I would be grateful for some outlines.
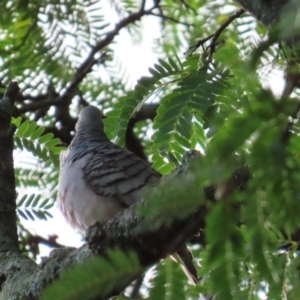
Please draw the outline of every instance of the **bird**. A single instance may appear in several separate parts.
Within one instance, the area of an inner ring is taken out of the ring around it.
[[[75,126],[75,134],[67,150],[61,152],[60,159],[60,171],[58,189],[58,206],[68,223],[75,229],[84,232],[91,226],[98,222],[102,222],[114,216],[140,200],[143,189],[152,185],[157,185],[162,178],[161,174],[152,168],[148,163],[131,152],[111,142],[106,135],[104,130],[103,115],[101,110],[94,106],[86,106],[80,111],[78,120]],[[195,283],[198,281],[197,272],[193,264],[191,255],[184,244],[177,252],[183,263],[184,269],[190,279]]]

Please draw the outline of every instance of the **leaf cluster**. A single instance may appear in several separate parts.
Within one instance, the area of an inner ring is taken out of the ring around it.
[[[279,38],[299,31],[299,23],[286,19],[287,26],[274,37],[268,36],[267,29],[246,14],[226,27],[215,42],[213,54],[209,37],[190,57],[188,48],[207,36],[213,35],[238,5],[231,1],[162,0],[154,13],[159,14],[162,25],[162,36],[156,40],[157,61],[149,70],[150,75],[141,77],[133,89],[127,86],[126,78],[118,75],[131,72],[119,72],[121,63],[97,66],[82,80],[74,97],[69,95],[70,116],[85,103],[101,106],[108,111],[105,123],[108,136],[124,146],[127,126],[131,118],[137,114],[143,105],[152,102],[158,104],[157,114],[152,125],[153,140],[149,143],[149,134],[144,136],[154,168],[163,174],[168,174],[179,165],[185,152],[191,149],[198,149],[204,154],[201,160],[193,163],[192,179],[174,180],[174,186],[168,182],[164,194],[157,194],[144,213],[146,217],[158,210],[159,219],[170,223],[175,218],[181,218],[204,204],[209,211],[205,220],[205,243],[193,251],[197,261],[201,262],[199,273],[202,282],[194,288],[189,286],[180,272],[168,261],[159,265],[153,279],[153,284],[140,298],[172,299],[181,298],[198,299],[200,294],[212,295],[220,299],[260,299],[262,295],[270,299],[299,299],[299,263],[298,240],[300,224],[299,155],[300,151],[298,91],[286,100],[275,96],[265,83],[278,70],[283,71],[287,58],[297,62],[287,44],[280,47],[276,44]],[[34,103],[36,94],[45,94],[48,83],[52,81],[59,93],[71,82],[77,69],[94,44],[110,32],[110,22],[97,1],[71,1],[63,2],[59,1],[29,1],[28,10],[24,6],[26,1],[3,1],[8,13],[0,16],[2,40],[0,44],[1,65],[0,80],[4,84],[13,76],[24,82],[24,90],[32,94],[22,101]],[[47,299],[74,299],[78,296],[91,298],[99,293],[105,295],[111,291],[115,282],[139,269],[135,259],[122,253],[112,253],[109,261],[101,258],[75,268],[63,277],[64,284],[55,284]],[[33,153],[42,163],[33,168],[22,166],[16,169],[18,186],[42,187],[52,190],[57,186],[57,155],[61,150],[59,140],[32,121],[18,118],[12,121],[18,127],[15,137],[16,147]],[[47,209],[53,204],[38,193],[27,193],[18,202],[19,214],[26,218],[48,216]],[[243,164],[251,170],[251,177],[242,190],[233,190],[231,185],[232,175]],[[134,0],[113,1],[113,7],[119,20],[140,8]],[[205,201],[201,192],[207,185],[216,187],[215,202]],[[54,126],[57,120],[47,110],[40,124]],[[139,22],[127,27],[130,32],[139,33]],[[295,11],[289,15],[295,20],[299,7],[294,0]],[[145,122],[137,130],[144,133],[150,124]],[[104,50],[111,55],[112,43]],[[160,196],[170,200],[160,202]],[[187,56],[180,55],[187,50]]]
[[[45,300],[49,299],[65,300],[69,299],[78,300],[84,299],[88,300],[100,295],[104,297],[113,291],[117,282],[122,281],[128,282],[128,278],[135,277],[133,276],[141,271],[136,255],[133,253],[126,254],[119,250],[110,250],[107,254],[107,259],[100,257],[94,257],[88,260],[83,263],[70,268],[63,273],[60,280],[55,282],[46,289],[43,294],[41,299]]]
[[[36,122],[27,120],[23,122],[21,117],[12,119],[12,124],[17,127],[14,138],[16,148],[21,151],[25,149],[39,159],[42,160],[43,171],[37,168],[33,169],[20,168],[16,168],[15,172],[17,187],[21,187],[22,185],[28,188],[29,186],[43,188],[57,187],[57,170],[52,173],[51,166],[59,167],[59,161],[58,154],[66,147],[59,146],[60,140],[51,133],[43,134],[46,128],[38,126]],[[35,218],[46,220],[48,217],[52,217],[48,211],[54,204],[53,198],[54,194],[49,198],[45,198],[40,194],[33,193],[29,195],[25,194],[21,199],[17,199],[17,211],[20,216],[25,219],[35,220]],[[46,179],[42,176],[45,175]]]

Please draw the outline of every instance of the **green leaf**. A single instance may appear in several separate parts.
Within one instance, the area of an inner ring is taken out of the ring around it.
[[[37,125],[35,122],[31,122],[26,130],[22,135],[22,136],[26,138],[32,135],[32,134],[35,130]]]
[[[41,198],[41,195],[39,194],[35,196],[34,200],[31,205],[32,207],[36,207],[38,203]]]
[[[49,140],[46,142],[45,142],[44,146],[48,148],[51,148],[55,146],[60,143],[60,139],[56,138]]]
[[[167,71],[172,72],[173,71],[172,66],[168,64],[168,63],[161,59],[158,59],[158,61],[162,67],[163,66]]]
[[[35,220],[33,215],[32,214],[28,209],[24,209],[24,211],[27,217],[33,221]]]
[[[31,206],[32,203],[35,197],[35,194],[31,194],[27,199],[25,203],[25,207],[27,207]]]
[[[154,78],[158,80],[159,79],[160,79],[162,75],[158,72],[155,70],[151,68],[148,69],[151,74],[151,76],[152,74]]]
[[[28,218],[24,212],[22,210],[18,209],[17,210],[18,215],[20,215],[23,219],[28,220]]]
[[[43,127],[39,127],[32,133],[31,138],[32,140],[36,140],[37,139],[42,135],[45,130],[45,128]]]
[[[185,292],[186,276],[176,263],[169,258],[164,261],[164,262],[159,264],[156,269],[155,275],[152,286],[150,290],[149,300],[164,299],[185,299]]]
[[[40,144],[44,144],[49,141],[54,137],[53,133],[48,133],[40,137],[38,141],[39,141]]]
[[[173,68],[175,71],[179,71],[179,69],[177,65],[174,60],[170,57],[169,56],[168,60],[170,64]]]
[[[23,195],[23,197],[17,202],[17,206],[20,207],[22,206],[27,198],[27,194]]]
[[[20,150],[23,150],[24,148],[20,138],[16,136],[15,135],[14,140],[17,146]]]
[[[17,130],[15,134],[17,136],[23,136],[25,132],[26,132],[30,125],[30,121],[29,120],[25,120]]]
[[[48,203],[50,199],[45,199],[41,204],[40,202],[39,208],[44,208]]]
[[[22,121],[22,116],[21,118],[20,116],[16,118],[12,117],[11,123],[15,125],[17,127],[19,127]]]

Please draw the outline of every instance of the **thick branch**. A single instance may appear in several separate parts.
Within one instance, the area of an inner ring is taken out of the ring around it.
[[[16,204],[15,200],[16,196],[15,191],[15,181],[13,163],[13,129],[10,124],[14,101],[19,91],[18,83],[12,81],[8,86],[4,96],[0,103],[0,178],[0,249],[0,253],[7,252],[19,252],[17,233],[16,220]]]
[[[249,0],[234,0],[237,2],[253,15],[253,16],[267,26],[271,26],[279,20],[281,14],[284,7],[289,1],[290,0],[255,0],[257,1]]]
[[[169,227],[162,226],[151,231],[151,226],[141,226],[142,217],[137,215],[133,206],[114,218],[109,220],[103,224],[97,224],[90,228],[87,235],[88,243],[78,249],[68,248],[54,250],[51,255],[42,262],[40,266],[36,267],[33,261],[26,257],[18,254],[0,258],[0,278],[6,279],[2,284],[2,293],[0,299],[12,300],[13,299],[32,300],[39,299],[41,291],[54,279],[58,277],[63,270],[72,265],[79,263],[95,254],[100,255],[104,255],[109,248],[117,248],[127,251],[131,250],[137,253],[142,267],[146,268],[152,265],[169,254],[173,253],[177,247],[198,231],[199,225],[203,220],[206,210],[201,208],[187,218],[179,221],[176,221]],[[125,282],[116,282],[114,289],[111,295],[107,295],[96,299],[107,299],[107,297],[118,294],[129,284],[141,274],[137,274],[134,278],[130,278]]]
[[[279,24],[281,17],[288,18],[291,16],[287,12],[297,11],[298,7],[297,1],[293,0],[255,0],[257,1],[249,0],[234,0],[241,5],[248,11],[258,20],[262,22],[265,26],[270,27],[274,25]],[[297,31],[291,36],[284,36],[282,37],[288,46],[292,46],[299,42],[300,38],[298,31]],[[283,20],[285,24],[287,20]],[[293,26],[293,21],[290,26]],[[294,17],[296,18],[296,14]]]
[[[108,249],[117,248],[127,251],[134,251],[139,257],[140,263],[144,270],[168,255],[174,253],[177,248],[199,230],[203,223],[204,217],[206,213],[206,209],[202,207],[184,219],[173,221],[172,226],[167,226],[163,225],[153,228],[153,218],[163,218],[164,223],[164,216],[159,216],[143,217],[136,212],[136,206],[141,204],[136,205],[131,207],[115,217],[101,224],[96,224],[88,230],[87,237],[88,243],[78,249],[70,248],[62,248],[54,250],[48,258],[44,259],[42,263],[38,266],[29,258],[18,252],[8,255],[0,252],[0,299],[11,300],[15,299],[30,300],[38,300],[44,288],[56,278],[60,276],[61,272],[71,265],[77,264],[94,255],[105,255]],[[127,285],[142,274],[136,274],[135,276],[119,282],[115,282],[115,286],[111,295],[101,295],[99,299],[107,299],[107,297],[120,293]],[[189,165],[190,159],[197,158],[194,153],[188,153],[184,165],[180,168],[176,169],[173,176],[180,176],[189,170]],[[200,191],[199,200],[199,206],[203,202],[204,194]],[[162,186],[158,188],[163,191],[167,186]]]
[[[73,78],[68,86],[62,95],[58,97],[33,102],[22,106],[19,110],[20,113],[23,113],[31,111],[35,111],[46,106],[57,105],[62,102],[65,102],[66,98],[68,100],[72,99],[74,92],[77,90],[78,86],[85,77],[92,69],[94,65],[104,62],[106,57],[106,53],[103,53],[99,59],[95,59],[95,55],[100,51],[106,48],[120,32],[122,29],[127,27],[128,25],[140,20],[143,16],[152,14],[152,13],[156,6],[148,10],[141,9],[137,12],[131,14],[116,24],[115,29],[106,34],[104,38],[97,42],[95,46],[92,47],[89,53],[86,58],[79,67],[75,73]]]
[[[161,259],[175,252],[178,248],[181,245],[198,232],[200,227],[204,223],[204,219],[207,209],[203,206],[187,218],[180,220],[175,220],[170,227],[164,226],[151,230],[153,223],[150,219],[149,222],[143,223],[141,218],[137,216],[134,212],[135,207],[132,207],[124,212],[121,217],[112,219],[107,222],[102,226],[96,225],[90,228],[88,232],[87,239],[93,252],[100,255],[104,255],[106,250],[112,248],[118,248],[124,251],[133,251],[137,254],[142,267],[147,268],[158,262]],[[137,274],[136,278],[129,278],[128,282],[124,283],[124,281],[122,286],[118,285],[116,287],[109,297],[119,294],[125,288],[135,279],[142,274]],[[199,198],[199,203],[202,201]]]

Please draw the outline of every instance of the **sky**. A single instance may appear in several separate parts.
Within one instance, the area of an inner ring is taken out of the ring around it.
[[[154,17],[147,17],[142,21],[143,31],[143,42],[133,44],[128,32],[124,29],[117,38],[117,41],[115,49],[115,57],[122,62],[124,69],[130,70],[129,78],[129,82],[132,87],[139,77],[150,75],[148,68],[152,66],[156,61],[156,55],[152,50],[152,40],[160,36],[160,30],[158,20],[154,21]],[[58,237],[57,242],[64,245],[77,247],[83,244],[84,240],[82,234],[74,231],[66,222],[56,205],[49,211],[53,216],[53,218],[46,221],[40,220],[30,221],[22,220],[23,225],[33,233],[42,236],[46,238],[50,235],[56,234]],[[268,80],[265,84],[266,87],[269,86],[275,95],[279,96],[283,88],[283,76],[282,72],[276,71],[271,74]],[[25,152],[23,153],[15,152],[15,163],[17,166],[22,164],[30,154]],[[51,250],[48,247],[41,245],[41,256],[47,256]]]

